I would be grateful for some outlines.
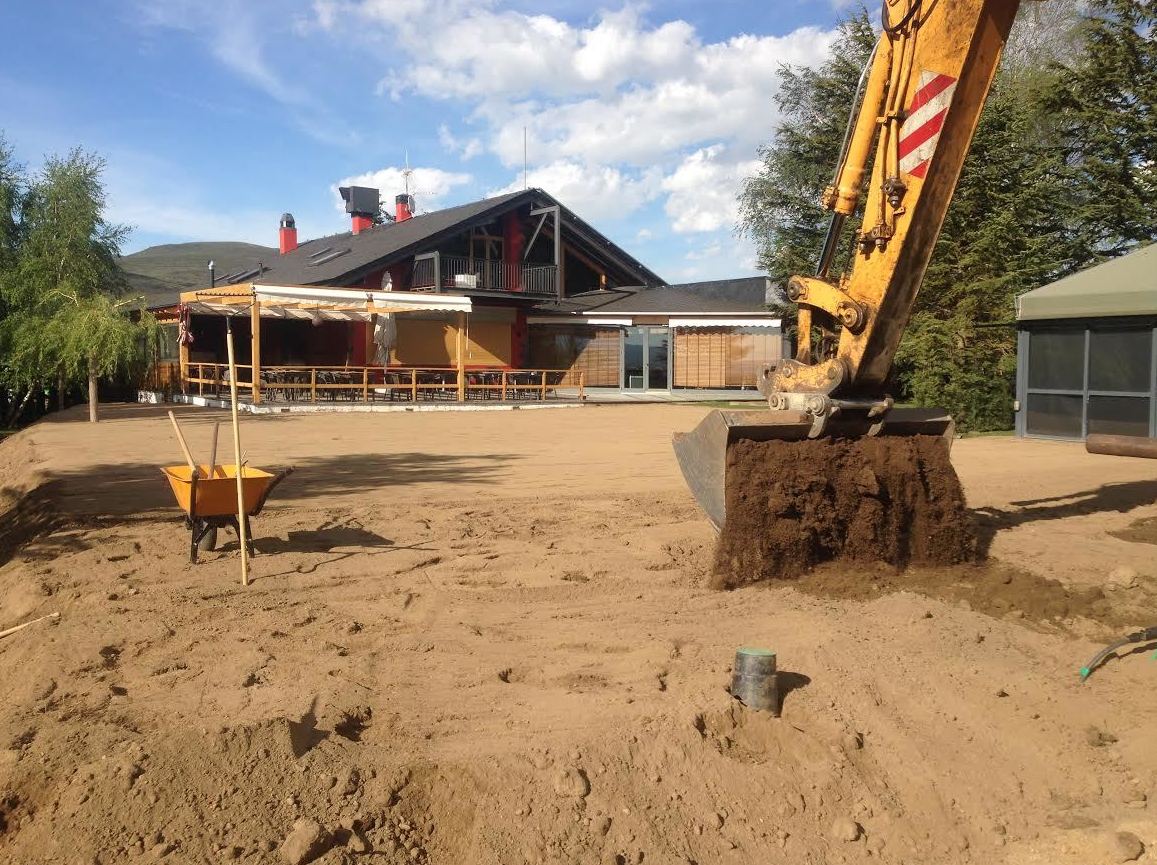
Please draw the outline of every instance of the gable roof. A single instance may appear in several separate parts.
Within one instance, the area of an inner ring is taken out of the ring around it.
[[[560,206],[560,225],[642,284],[661,285],[663,280],[541,189],[529,189],[420,215],[403,221],[375,226],[356,234],[345,232],[304,242],[291,252],[274,258],[254,281],[267,284],[326,285],[352,285],[371,272],[425,250],[441,241],[474,225],[485,224],[497,216],[529,203]]]
[[[1114,316],[1147,315],[1157,314],[1157,242],[1122,256],[1083,270],[1043,287],[1024,293],[1016,298],[1016,318],[1021,321]]]

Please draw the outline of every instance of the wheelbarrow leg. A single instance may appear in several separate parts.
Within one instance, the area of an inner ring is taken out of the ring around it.
[[[202,549],[212,551],[216,545],[218,523],[212,518],[195,518],[191,524],[192,541],[191,554],[191,562],[196,564],[198,554]]]
[[[248,515],[244,516],[246,532],[246,544],[250,557],[256,556]],[[238,538],[240,545],[240,526],[236,515],[229,516],[229,524]]]
[[[246,540],[250,558],[254,557],[256,553],[249,515],[244,515]]]

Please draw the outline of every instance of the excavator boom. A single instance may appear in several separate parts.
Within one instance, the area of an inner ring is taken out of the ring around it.
[[[906,327],[1019,4],[1018,0],[883,0],[881,36],[861,80],[859,106],[853,110],[833,181],[820,198],[833,217],[814,275],[793,275],[785,290],[799,308],[796,355],[762,371],[759,386],[772,411],[719,413],[708,418],[692,433],[676,435],[675,450],[691,490],[718,528],[726,517],[726,453],[739,440],[771,441],[824,436],[951,434],[951,420],[944,413],[895,409],[885,389],[897,348]],[[853,245],[852,264],[843,275],[830,273],[835,253],[845,241]],[[862,224],[851,237],[844,222],[856,213],[866,185]]]

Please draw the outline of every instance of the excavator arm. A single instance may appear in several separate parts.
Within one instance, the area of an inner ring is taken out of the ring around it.
[[[727,450],[739,440],[771,441],[834,436],[941,434],[951,438],[952,419],[939,410],[893,409],[886,383],[1018,7],[1020,0],[883,0],[881,36],[861,79],[832,183],[820,198],[833,215],[814,276],[793,276],[787,284],[788,297],[799,306],[796,356],[761,371],[759,387],[771,410],[758,412],[715,411],[690,433],[675,435],[675,450],[689,487],[718,529],[725,519]],[[836,252],[845,241],[854,245],[851,268],[839,275],[830,272]],[[866,185],[863,222],[852,237],[843,229],[856,212]]]
[[[822,204],[834,213],[815,276],[792,276],[787,287],[788,297],[799,305],[799,335],[796,356],[764,372],[761,389],[778,409],[828,405],[829,409],[879,406],[886,402],[883,390],[956,184],[1019,3],[1014,0],[886,0],[883,5],[882,32],[868,69],[861,103],[852,123],[833,183],[823,193]],[[847,220],[857,209],[867,165],[874,152],[862,226],[856,234],[851,272],[836,279],[829,272]],[[820,348],[833,345],[836,349],[828,357]],[[813,329],[823,336],[813,343]]]

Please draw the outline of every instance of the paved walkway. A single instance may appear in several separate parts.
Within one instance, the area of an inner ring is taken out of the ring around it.
[[[586,387],[585,392],[587,401],[599,403],[654,403],[711,402],[739,402],[760,401],[764,399],[758,390],[720,389],[686,389],[631,391],[614,388]]]
[[[336,412],[471,411],[493,411],[580,407],[585,404],[740,402],[749,403],[763,402],[763,397],[755,390],[694,389],[627,391],[614,388],[586,388],[584,401],[578,399],[577,389],[556,388],[554,396],[546,401],[532,400],[501,401],[497,400],[470,400],[463,403],[447,400],[433,400],[414,402],[375,401],[368,403],[360,401],[283,402],[267,401],[255,406],[243,398],[238,404],[241,411],[257,414]],[[172,402],[215,408],[229,408],[228,399],[210,396],[176,395]]]

